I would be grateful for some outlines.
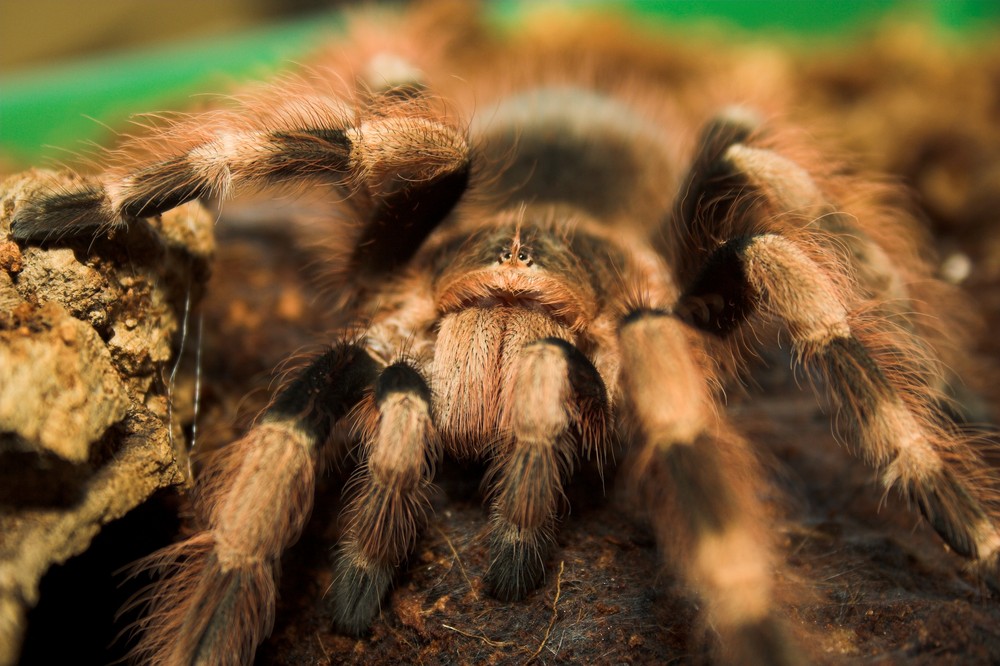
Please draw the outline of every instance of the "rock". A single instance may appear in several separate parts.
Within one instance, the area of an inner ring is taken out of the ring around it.
[[[0,183],[0,537],[0,664],[16,664],[28,612],[39,600],[39,581],[51,567],[85,551],[101,528],[144,502],[155,490],[184,484],[188,462],[179,427],[189,415],[165,407],[173,397],[170,378],[181,321],[200,295],[214,248],[213,219],[198,203],[188,204],[156,220],[116,230],[114,236],[78,239],[67,237],[40,244],[19,244],[9,239],[10,222],[20,202],[45,190],[75,186],[80,177],[65,173],[29,171]],[[190,406],[188,397],[174,402]]]

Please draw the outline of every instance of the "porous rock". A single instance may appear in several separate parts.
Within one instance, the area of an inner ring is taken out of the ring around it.
[[[171,367],[182,321],[200,293],[214,249],[212,217],[197,204],[190,204],[159,218],[92,237],[76,238],[71,234],[43,243],[19,243],[10,238],[10,223],[22,201],[46,191],[70,188],[82,182],[78,176],[62,172],[29,171],[0,182],[0,601],[0,666],[17,662],[28,611],[39,602],[39,582],[50,568],[86,550],[103,527],[147,500],[156,490],[184,483],[186,462],[180,427],[185,415],[167,407],[172,397]]]

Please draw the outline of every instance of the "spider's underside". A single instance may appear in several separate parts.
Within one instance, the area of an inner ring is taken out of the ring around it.
[[[882,487],[902,492],[953,551],[994,577],[1000,548],[992,473],[979,462],[955,418],[958,377],[963,357],[919,314],[942,306],[943,287],[932,281],[905,215],[885,208],[893,193],[818,158],[748,110],[721,107],[690,129],[691,112],[646,65],[618,78],[619,54],[592,49],[561,62],[530,39],[471,44],[472,25],[452,25],[426,40],[427,16],[418,16],[394,32],[359,26],[349,47],[328,61],[337,79],[360,85],[333,93],[310,79],[252,96],[237,110],[187,118],[128,149],[120,166],[75,191],[53,193],[21,206],[12,228],[21,241],[41,240],[55,233],[90,233],[191,201],[301,180],[340,194],[322,232],[336,296],[339,340],[296,372],[245,436],[204,460],[196,497],[206,529],[149,560],[170,574],[153,594],[138,655],[162,663],[247,661],[272,627],[279,557],[298,537],[311,510],[316,472],[336,448],[359,441],[359,469],[350,486],[329,601],[336,630],[365,632],[426,520],[435,467],[442,457],[484,460],[488,471],[485,589],[501,600],[519,600],[553,574],[554,543],[565,483],[580,459],[626,459],[619,479],[633,508],[650,523],[665,562],[697,597],[705,621],[719,635],[721,656],[734,662],[797,663],[802,647],[781,618],[774,571],[779,566],[752,443],[728,424],[721,391],[753,356],[782,338],[831,404],[838,428],[852,450],[873,467]]]

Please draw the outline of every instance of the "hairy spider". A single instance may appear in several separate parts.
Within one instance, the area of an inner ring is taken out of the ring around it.
[[[950,348],[943,325],[930,325],[921,313],[943,311],[945,288],[933,280],[906,213],[889,207],[893,192],[814,154],[745,106],[721,107],[692,132],[691,121],[706,105],[676,91],[651,54],[601,41],[573,48],[535,32],[499,40],[451,5],[415,12],[404,20],[358,19],[346,44],[319,61],[309,75],[241,96],[234,107],[181,117],[122,147],[117,164],[73,191],[53,191],[21,205],[11,226],[16,239],[35,242],[56,234],[92,234],[157,215],[196,198],[220,201],[272,186],[306,186],[330,201],[320,234],[336,304],[329,316],[339,339],[292,374],[245,436],[205,458],[196,482],[196,501],[206,528],[146,561],[166,574],[152,591],[136,655],[152,663],[247,663],[273,626],[279,559],[300,534],[311,511],[316,475],[325,460],[356,444],[358,453],[329,597],[336,631],[366,632],[426,521],[435,466],[444,456],[486,461],[489,503],[487,588],[500,600],[520,600],[544,579],[569,474],[582,457],[603,462],[618,441],[627,449],[624,482],[637,512],[649,519],[664,559],[700,600],[706,622],[719,634],[725,658],[737,663],[798,663],[800,650],[781,619],[774,578],[777,560],[760,487],[766,482],[750,444],[728,423],[722,395],[761,348],[787,337],[793,357],[831,404],[842,439],[876,471],[880,484],[910,499],[949,547],[994,576],[1000,552],[993,473],[980,461],[953,414],[961,352]]]

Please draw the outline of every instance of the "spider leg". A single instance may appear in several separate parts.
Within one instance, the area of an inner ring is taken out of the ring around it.
[[[703,271],[704,264],[714,248],[706,239],[724,240],[767,230],[755,221],[767,218],[767,229],[772,230],[779,226],[786,232],[805,235],[835,252],[853,269],[865,294],[895,305],[901,316],[910,297],[900,260],[892,258],[870,234],[848,215],[829,203],[808,172],[796,163],[772,150],[751,145],[762,132],[760,119],[745,109],[735,107],[725,111],[709,122],[702,132],[696,154],[684,184],[673,219],[678,224],[677,237],[687,240],[675,257],[687,282]],[[906,243],[905,238],[911,230],[897,229],[896,220],[882,219],[880,223],[898,246]]]
[[[989,411],[979,396],[961,378],[973,371],[967,367],[956,373],[955,367],[965,366],[965,358],[955,352],[963,338],[962,330],[950,326],[937,312],[927,310],[925,303],[962,302],[961,294],[955,292],[935,293],[948,288],[927,278],[932,268],[923,264],[916,249],[908,246],[908,239],[919,236],[919,231],[902,226],[903,220],[881,215],[868,227],[829,203],[808,173],[797,164],[773,151],[736,143],[728,147],[720,160],[732,181],[747,191],[759,193],[749,218],[773,215],[797,218],[808,228],[802,236],[805,241],[819,243],[848,266],[860,296],[868,301],[868,308],[872,313],[905,330],[908,344],[915,350],[913,379],[925,384],[936,395],[937,411],[944,421],[967,425],[990,420]],[[892,256],[882,245],[895,248]]]
[[[754,489],[760,476],[754,456],[745,443],[720,421],[710,388],[712,379],[690,329],[674,316],[659,311],[639,309],[626,316],[619,331],[622,354],[621,383],[625,409],[633,428],[637,447],[633,461],[638,503],[651,519],[658,543],[670,562],[704,603],[706,622],[718,632],[730,663],[779,664],[801,663],[773,607],[772,549],[764,527],[768,522]]]
[[[429,508],[427,492],[431,482],[433,465],[439,455],[431,414],[430,389],[418,371],[403,361],[386,367],[375,383],[373,403],[368,405],[365,421],[371,424],[364,438],[366,452],[360,476],[355,479],[357,491],[346,512],[347,524],[340,546],[334,582],[331,591],[335,626],[340,630],[354,635],[365,631],[379,610],[379,605],[392,580],[393,572],[411,551]]]
[[[381,270],[406,261],[424,238],[451,209],[466,188],[469,175],[469,150],[462,131],[430,111],[424,99],[401,99],[392,90],[375,97],[365,111],[354,113],[338,100],[295,92],[271,107],[249,101],[236,112],[195,115],[167,126],[149,138],[135,140],[122,149],[124,164],[86,182],[75,191],[56,191],[21,204],[12,221],[12,237],[24,241],[43,241],[52,237],[89,235],[161,213],[189,201],[209,197],[225,200],[243,191],[264,187],[311,182],[332,183],[344,188],[363,225],[355,242],[351,266]],[[149,158],[148,152],[168,157]]]
[[[773,233],[732,240],[718,249],[714,263],[718,269],[728,263],[729,282],[743,285],[743,294],[733,293],[731,302],[740,302],[742,312],[758,308],[782,321],[791,336],[794,353],[800,362],[820,373],[851,442],[859,447],[861,455],[881,472],[881,483],[887,490],[894,487],[917,503],[930,524],[955,551],[969,558],[988,561],[1000,552],[1000,533],[984,506],[984,492],[965,467],[974,456],[955,433],[935,419],[933,398],[912,389],[907,376],[917,374],[906,367],[905,340],[893,338],[893,330],[882,330],[847,308],[834,279],[794,241]]]
[[[608,406],[604,383],[590,361],[570,343],[557,338],[546,338],[526,346],[521,352],[513,383],[507,395],[506,422],[511,438],[508,448],[494,461],[490,531],[490,564],[484,581],[493,595],[503,600],[518,600],[539,584],[544,574],[544,557],[550,544],[562,494],[562,485],[572,471],[578,448],[587,454],[602,443],[606,435]]]
[[[961,350],[964,332],[926,304],[962,303],[962,295],[929,277],[934,269],[923,256],[916,241],[921,232],[906,215],[898,214],[906,207],[894,190],[827,173],[823,186],[852,201],[859,211],[857,217],[835,206],[806,169],[772,149],[753,145],[767,142],[758,119],[738,107],[720,114],[703,131],[699,149],[673,217],[676,237],[684,239],[674,250],[674,265],[680,266],[681,281],[691,285],[682,308],[693,305],[706,313],[705,302],[697,298],[705,291],[717,298],[717,273],[707,265],[718,260],[717,248],[723,241],[765,233],[781,233],[805,246],[821,247],[827,254],[821,258],[838,262],[841,282],[851,283],[854,289],[841,289],[852,310],[863,301],[865,309],[908,332],[907,343],[914,351],[913,380],[923,382],[937,397],[939,415],[958,424],[989,419],[984,403],[959,377],[972,373]],[[742,319],[737,300],[725,312],[732,317],[727,323],[714,319],[699,323],[724,335]],[[712,285],[696,284],[706,278]]]
[[[276,586],[280,556],[298,538],[311,510],[319,449],[328,439],[335,423],[360,402],[377,377],[378,365],[362,347],[341,345],[314,359],[277,397],[256,425],[242,438],[209,457],[199,480],[198,502],[206,514],[209,528],[136,564],[136,568],[157,571],[163,575],[137,603],[148,603],[148,612],[137,624],[142,636],[132,653],[137,660],[158,664],[249,664],[257,646],[269,633],[274,621]]]
[[[689,229],[690,246],[699,248],[701,269],[693,275],[675,310],[700,328],[725,337],[759,311],[780,320],[790,335],[796,359],[821,376],[850,442],[876,470],[885,489],[896,488],[918,505],[930,524],[955,551],[969,558],[994,566],[1000,552],[1000,532],[988,508],[996,496],[989,479],[975,476],[977,457],[942,411],[947,380],[940,380],[941,362],[915,332],[915,324],[906,317],[889,317],[876,299],[907,298],[907,286],[885,251],[854,226],[841,244],[842,230],[847,218],[826,201],[809,175],[795,164],[770,151],[751,148],[741,143],[751,132],[718,132],[708,128],[705,137],[727,135],[719,145],[703,138],[703,156],[694,162],[715,165],[691,174],[688,186],[700,205],[679,209],[677,222]],[[741,120],[722,116],[715,124],[747,127]],[[715,308],[698,308],[698,304],[715,303]],[[708,316],[690,317],[699,310]]]

